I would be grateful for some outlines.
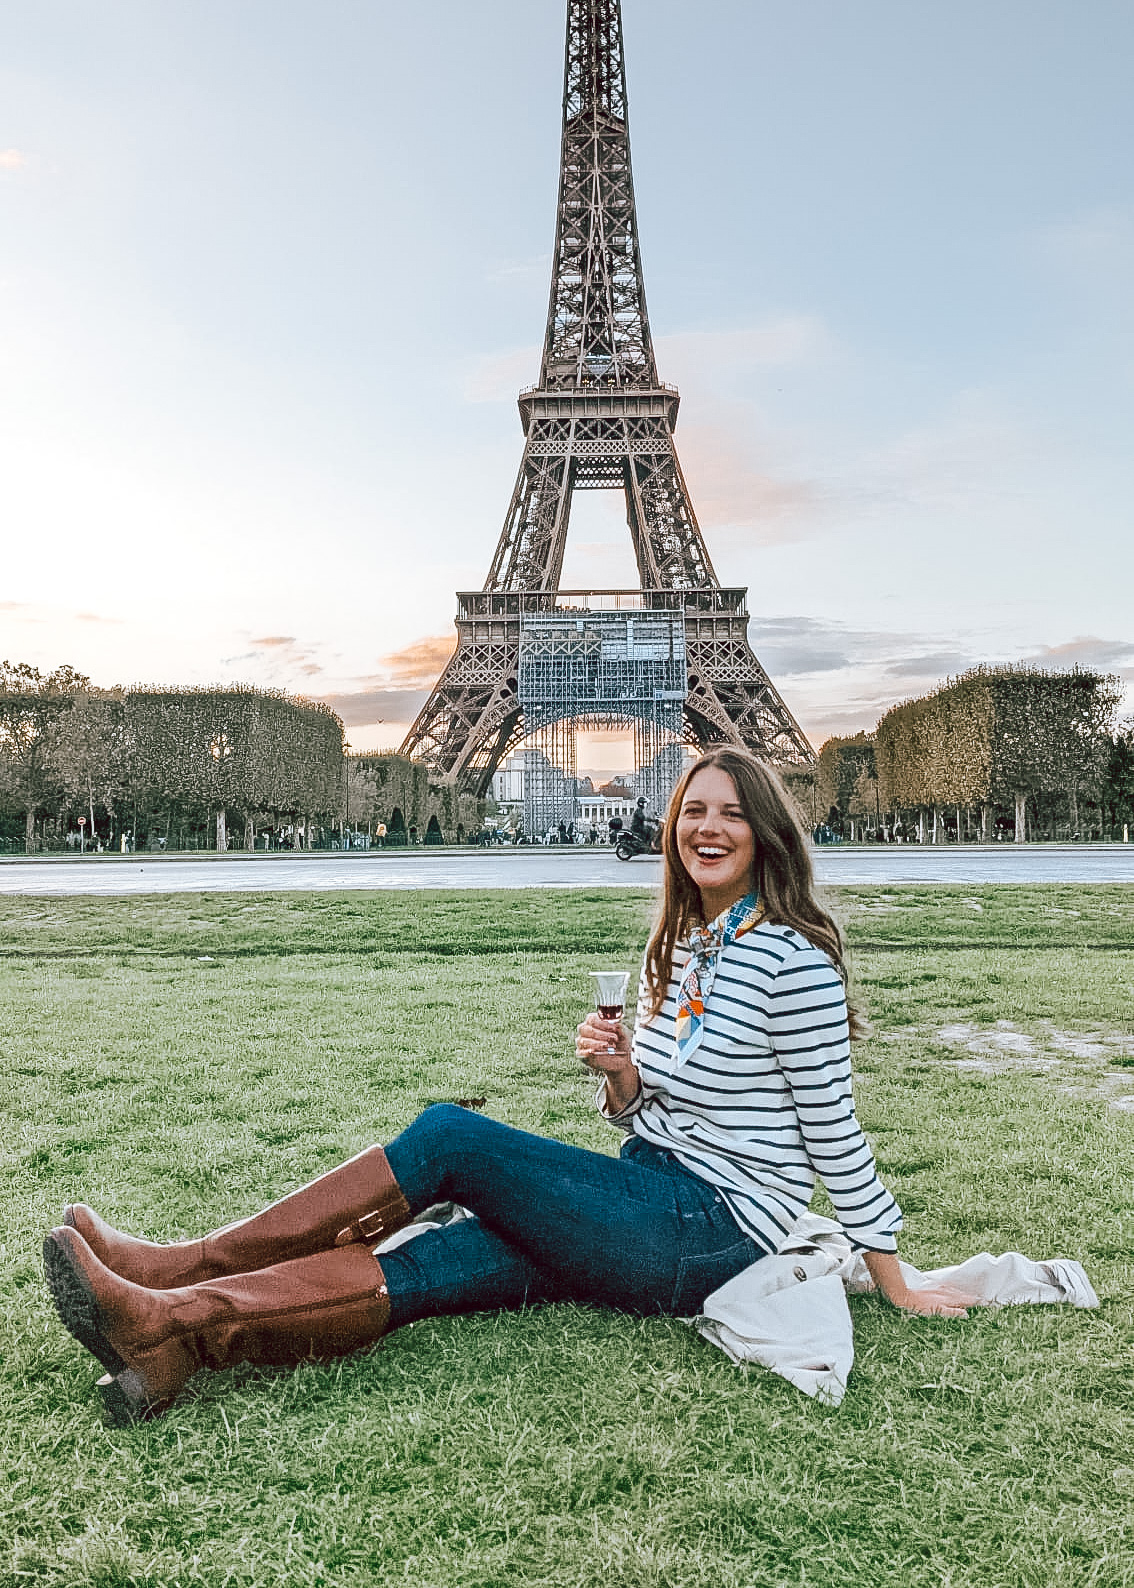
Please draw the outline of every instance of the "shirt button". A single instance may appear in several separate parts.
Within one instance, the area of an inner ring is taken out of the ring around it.
[[[802,1282],[806,1280],[807,1276],[805,1268],[801,1265],[796,1265],[792,1271],[796,1280]]]

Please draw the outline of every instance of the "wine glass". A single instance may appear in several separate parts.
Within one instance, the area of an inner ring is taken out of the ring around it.
[[[595,986],[595,1004],[597,1011],[604,1019],[613,1020],[621,1019],[624,1011],[625,996],[629,980],[629,973],[624,971],[600,971],[590,973]],[[613,1044],[608,1047],[607,1052],[612,1055],[616,1050]]]

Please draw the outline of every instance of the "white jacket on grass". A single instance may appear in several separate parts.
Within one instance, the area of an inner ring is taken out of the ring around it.
[[[757,1363],[777,1373],[807,1394],[836,1407],[843,1399],[854,1358],[852,1319],[845,1296],[874,1289],[862,1256],[855,1253],[838,1223],[818,1215],[805,1214],[775,1255],[755,1262],[708,1297],[700,1315],[687,1321],[737,1363]],[[901,1270],[910,1289],[949,1283],[988,1306],[1064,1302],[1080,1308],[1097,1308],[1099,1300],[1080,1263],[1064,1259],[1037,1262],[1013,1251],[996,1257],[984,1252],[953,1266],[922,1272],[902,1261]]]

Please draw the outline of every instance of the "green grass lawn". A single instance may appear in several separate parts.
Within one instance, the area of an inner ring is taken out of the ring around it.
[[[553,892],[224,896],[0,901],[0,1003],[3,1031],[0,1587],[409,1584],[413,1588],[843,1588],[1053,1588],[1134,1584],[1134,891],[1120,887],[846,888],[833,899],[852,946],[855,993],[874,1030],[856,1049],[859,1110],[907,1221],[902,1253],[923,1267],[1008,1248],[1083,1260],[1103,1302],[1100,1312],[1025,1307],[953,1321],[902,1317],[873,1296],[853,1299],[857,1364],[841,1409],[822,1408],[762,1369],[740,1370],[683,1324],[569,1307],[421,1322],[369,1353],[330,1365],[202,1377],[162,1422],[126,1431],[103,1427],[92,1387],[100,1369],[60,1327],[42,1286],[39,1244],[66,1200],[82,1198],[134,1231],[169,1239],[229,1220],[401,1127],[428,1101],[483,1095],[494,1117],[609,1152],[619,1141],[591,1110],[591,1084],[573,1057],[573,1028],[588,1000],[587,969],[638,962],[651,907],[645,894]]]

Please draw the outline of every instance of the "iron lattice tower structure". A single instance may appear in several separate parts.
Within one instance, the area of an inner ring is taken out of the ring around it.
[[[734,743],[780,764],[811,764],[810,746],[748,644],[747,590],[720,586],[694,513],[674,444],[679,393],[659,381],[646,306],[631,167],[620,0],[568,0],[561,168],[549,311],[539,382],[518,398],[525,446],[512,499],[484,590],[458,593],[458,646],[401,749],[426,761],[436,778],[482,794],[501,759],[526,736],[518,686],[523,628],[539,614],[597,606],[681,613],[685,626],[687,681],[683,712],[684,738],[695,746]],[[573,491],[621,487],[641,582],[637,592],[559,591]]]

